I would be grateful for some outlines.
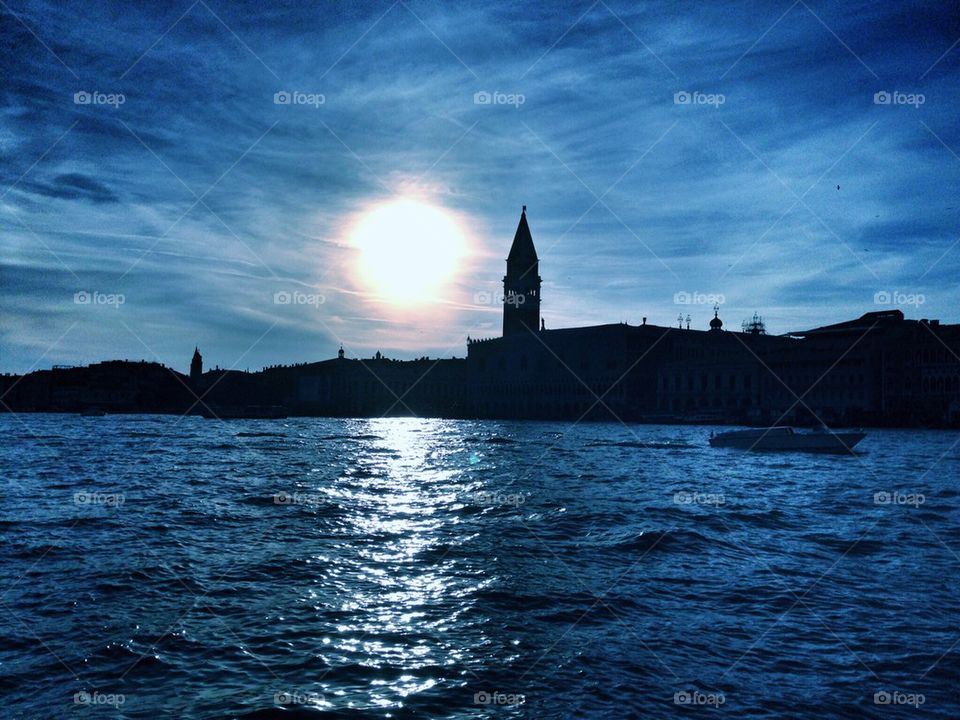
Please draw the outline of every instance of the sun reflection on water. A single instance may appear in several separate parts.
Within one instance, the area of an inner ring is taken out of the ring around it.
[[[457,489],[470,481],[463,474],[470,466],[470,453],[463,437],[445,429],[443,420],[391,419],[357,421],[352,434],[366,438],[346,460],[336,484],[321,490],[348,512],[341,522],[341,534],[348,539],[352,553],[337,552],[323,558],[336,564],[328,570],[330,582],[341,591],[332,607],[344,617],[325,640],[320,655],[329,666],[349,664],[375,671],[366,693],[375,707],[401,707],[410,695],[430,691],[440,679],[464,684],[462,664],[469,660],[471,648],[463,642],[464,631],[472,625],[477,645],[486,641],[478,620],[467,620],[475,604],[473,597],[490,579],[463,566],[455,551],[474,536],[459,529],[461,509]],[[444,667],[460,678],[437,677]],[[441,633],[446,630],[460,634],[447,640]]]

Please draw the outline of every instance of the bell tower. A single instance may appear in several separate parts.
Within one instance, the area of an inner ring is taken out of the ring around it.
[[[195,351],[192,358],[190,369],[190,379],[195,381],[200,379],[203,373],[203,363],[202,358],[197,347],[195,347]]]
[[[503,279],[504,290],[503,309],[503,336],[521,333],[532,332],[536,333],[541,329],[540,314],[540,305],[541,279],[539,275],[539,260],[533,242],[526,216],[526,207],[524,204],[519,222],[507,260],[507,272]]]

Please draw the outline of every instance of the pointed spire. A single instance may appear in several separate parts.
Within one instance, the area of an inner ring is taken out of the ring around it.
[[[512,245],[508,257],[508,261],[513,260],[520,260],[533,262],[538,260],[538,258],[527,221],[526,216],[526,205],[524,205]]]

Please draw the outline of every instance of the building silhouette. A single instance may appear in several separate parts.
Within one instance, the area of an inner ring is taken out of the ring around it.
[[[203,374],[203,363],[201,354],[199,352],[198,347],[196,347],[191,361],[190,370],[190,379],[195,382],[199,381]]]
[[[346,416],[414,415],[459,418],[496,418],[708,423],[960,426],[960,325],[905,318],[901,310],[889,308],[867,313],[857,319],[776,336],[767,334],[759,314],[735,331],[727,330],[716,306],[707,328],[696,330],[682,313],[676,327],[622,323],[546,330],[542,323],[539,262],[524,207],[505,263],[502,337],[467,340],[467,358],[396,360],[377,352],[371,359],[348,358],[341,346],[335,359],[267,368],[255,373],[216,368],[203,372],[203,358],[195,347],[188,377],[157,363],[110,361],[83,368],[55,368],[21,376],[0,375],[0,408],[18,411],[79,411],[195,413],[211,417]]]
[[[960,424],[960,325],[941,325],[938,320],[907,320],[897,308],[867,313],[857,320],[776,336],[768,335],[758,314],[741,326],[742,333],[727,331],[716,305],[707,330],[691,329],[690,316],[681,314],[677,327],[625,323],[551,330],[536,327],[540,310],[539,275],[523,277],[523,266],[509,261],[505,280],[503,337],[468,341],[466,404],[472,416],[484,418],[591,419],[673,422],[798,423],[905,425]],[[510,255],[527,255],[527,267],[539,269],[524,207]],[[507,303],[510,292],[519,293],[536,290],[535,314],[520,315],[521,303]]]

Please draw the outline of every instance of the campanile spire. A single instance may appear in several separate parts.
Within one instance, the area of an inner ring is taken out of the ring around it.
[[[504,277],[503,324],[503,336],[524,332],[537,332],[540,328],[540,302],[541,280],[539,273],[539,260],[533,242],[526,215],[526,205],[524,205],[507,260],[507,271]]]

